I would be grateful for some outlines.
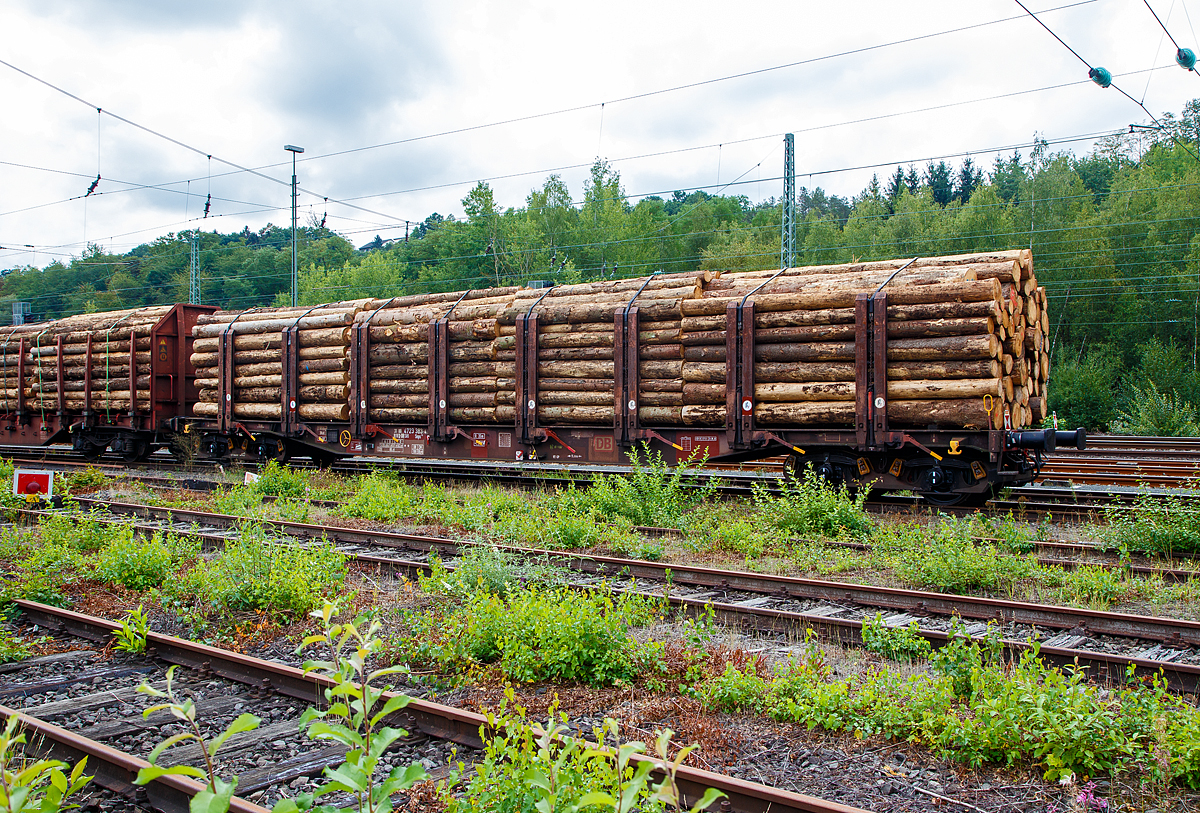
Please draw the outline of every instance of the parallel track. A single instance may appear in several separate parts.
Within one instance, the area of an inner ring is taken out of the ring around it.
[[[312,702],[330,682],[318,675],[306,675],[296,668],[239,654],[174,637],[151,632],[147,638],[156,659],[296,699],[304,703]],[[866,813],[857,808],[786,791],[691,767],[684,765],[679,769],[678,784],[689,805],[699,798],[706,788],[713,787],[726,792],[732,810],[748,813],[785,813],[789,811],[808,813]],[[485,746],[479,730],[488,726],[483,715],[413,697],[407,706],[391,719],[406,729],[474,749]],[[103,642],[111,639],[111,631],[118,625],[113,621],[19,599],[18,607],[31,622],[92,641]],[[39,729],[57,747],[70,747],[51,727],[43,726]],[[264,809],[246,802],[244,807],[232,808],[237,813],[258,813]],[[179,795],[166,809],[180,813],[187,810],[186,802],[178,807]],[[645,757],[635,756],[634,761],[643,761]]]
[[[675,605],[692,614],[713,611],[726,623],[771,632],[812,628],[834,640],[859,643],[864,622],[877,611],[889,614],[884,622],[893,625],[917,621],[924,637],[936,646],[946,643],[953,618],[969,620],[968,634],[984,632],[988,621],[997,621],[1010,637],[1005,646],[1017,653],[1029,647],[1024,637],[1040,639],[1040,654],[1052,662],[1085,664],[1097,677],[1123,679],[1127,666],[1162,671],[1174,689],[1192,692],[1200,690],[1200,622],[958,595],[680,565],[507,546],[492,546],[557,564],[564,568],[638,590],[636,582],[657,583]],[[469,542],[421,535],[359,530],[265,519],[256,523],[282,537],[329,540],[341,546],[350,546],[365,565],[412,572],[425,570],[425,561],[398,560],[377,553],[401,551],[424,557],[433,552],[448,560],[477,545]],[[244,522],[244,518],[203,512],[81,499],[80,506],[107,509],[115,514],[169,524],[184,532],[196,526],[232,531]]]

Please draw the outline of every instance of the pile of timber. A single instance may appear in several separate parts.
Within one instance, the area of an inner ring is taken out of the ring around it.
[[[1048,321],[1044,288],[1037,287],[1029,250],[919,259],[901,270],[905,260],[845,264],[721,275],[699,272],[533,289],[509,287],[336,303],[318,308],[218,312],[198,320],[193,360],[201,390],[196,416],[216,416],[218,336],[228,328],[234,332],[234,415],[248,419],[279,420],[283,329],[300,327],[300,417],[306,421],[345,420],[349,413],[350,327],[367,324],[370,344],[368,420],[378,423],[426,423],[429,418],[430,325],[448,319],[448,416],[452,423],[513,425],[515,418],[517,328],[519,317],[538,314],[538,421],[546,425],[611,425],[614,419],[614,315],[633,301],[639,312],[639,421],[648,426],[724,427],[726,414],[726,307],[750,293],[754,306],[756,420],[770,427],[853,427],[855,407],[855,298],[883,287],[887,295],[889,421],[898,426],[984,429],[1003,426],[1005,410],[1014,429],[1042,421],[1050,362],[1044,344]]]
[[[787,269],[773,280],[774,271],[725,275],[706,286],[702,299],[682,305],[684,425],[723,426],[725,416],[726,306],[752,292],[755,305],[755,418],[766,426],[853,426],[855,417],[855,299],[861,293],[887,292],[887,337],[888,423],[921,428],[932,425],[979,429],[1004,427],[1005,410],[1014,429],[1043,420],[1049,363],[1044,340],[1047,324],[1045,289],[1037,286],[1028,249],[1002,252],[917,259],[905,268],[902,260]]]
[[[297,326],[299,364],[297,414],[306,421],[340,421],[349,419],[349,352],[352,324],[358,314],[378,301],[367,299],[311,307],[307,306],[243,311],[219,311],[199,317],[193,331],[195,339],[191,360],[196,370],[199,399],[192,410],[197,417],[216,417],[218,413],[219,364],[221,335],[228,332],[233,343],[233,414],[235,418],[272,421],[282,420],[283,350],[284,331]]]
[[[368,420],[383,423],[426,423],[429,418],[429,386],[430,324],[448,317],[448,418],[456,423],[490,423],[512,421],[511,405],[507,418],[497,416],[498,404],[512,404],[511,385],[501,394],[501,380],[511,381],[515,373],[515,355],[511,343],[505,348],[499,340],[498,316],[512,307],[516,295],[525,289],[506,287],[471,291],[403,296],[379,302],[376,308],[358,312],[355,323],[368,325],[370,390],[368,398]]]
[[[151,334],[155,325],[170,311],[171,305],[72,316],[53,321],[0,329],[0,375],[3,379],[0,407],[9,411],[17,409],[21,397],[25,409],[36,412],[56,411],[59,406],[57,347],[59,337],[63,344],[63,407],[68,410],[84,410],[89,345],[91,352],[91,408],[96,411],[130,411],[131,376],[135,380],[137,408],[141,412],[150,408]],[[20,340],[25,340],[25,376],[23,381],[18,379]],[[134,368],[130,367],[131,334],[134,345]]]

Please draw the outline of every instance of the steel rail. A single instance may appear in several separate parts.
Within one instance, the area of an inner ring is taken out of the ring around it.
[[[147,637],[154,658],[195,669],[206,667],[213,674],[229,680],[252,685],[309,703],[316,703],[323,690],[333,685],[332,680],[293,667],[150,631]],[[785,813],[790,810],[808,813],[867,813],[859,808],[766,786],[684,765],[680,767],[677,780],[686,804],[695,803],[709,786],[727,793],[733,810],[749,813]],[[487,718],[480,714],[418,698],[409,698],[409,704],[394,717],[400,726],[476,749],[485,746],[480,730],[488,727]],[[119,624],[105,619],[24,600],[16,600],[17,607],[32,621],[50,629],[60,630],[88,640],[107,641]],[[399,693],[386,692],[382,695],[385,701]],[[258,813],[264,809],[256,807],[243,813]],[[648,759],[635,756],[636,762]]]
[[[16,715],[27,740],[23,750],[43,758],[75,763],[86,757],[88,761],[85,773],[94,775],[95,784],[126,797],[135,797],[139,788],[144,787],[149,802],[157,809],[171,813],[189,813],[191,799],[208,786],[192,778],[178,775],[163,775],[140,787],[133,784],[140,770],[151,765],[147,761],[31,716],[27,710],[19,710],[0,705],[0,717],[7,718]],[[236,796],[230,800],[230,813],[271,813],[268,809]]]
[[[496,547],[521,555],[555,561],[565,568],[600,577],[611,576],[667,581],[692,588],[733,590],[788,599],[805,599],[899,610],[915,614],[1009,623],[1178,645],[1200,646],[1200,621],[1151,616],[961,595],[701,567],[487,543],[486,547]],[[326,538],[343,543],[378,546],[401,550],[452,555],[485,544],[412,534],[360,530],[274,520],[252,520],[283,535],[308,539]],[[1077,659],[1096,668],[1098,676],[1119,678],[1127,665],[1162,670],[1173,687],[1188,691],[1200,689],[1200,665],[1184,664],[1074,649],[1042,647],[1041,652],[1054,662],[1067,663]],[[800,626],[847,630],[851,640],[857,640],[863,622],[808,613],[707,602],[680,598],[680,605],[703,612],[709,605],[729,619],[754,617],[759,629],[773,631]],[[207,523],[219,527],[238,527],[246,518],[188,510],[86,500],[115,513],[145,518]],[[947,641],[946,632],[921,631],[935,645]],[[1018,651],[1027,647],[1024,642],[1009,641],[1010,648]]]

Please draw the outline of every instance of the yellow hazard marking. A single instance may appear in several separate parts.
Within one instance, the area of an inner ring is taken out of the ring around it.
[[[892,463],[888,470],[890,475],[894,477],[899,477],[903,467],[903,461],[897,457]]]

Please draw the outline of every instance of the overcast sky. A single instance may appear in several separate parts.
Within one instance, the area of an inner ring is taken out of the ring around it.
[[[611,162],[631,198],[701,188],[760,200],[781,193],[782,133],[795,132],[798,184],[851,197],[877,172],[883,180],[897,163],[970,153],[983,166],[1039,134],[1051,140],[1109,133],[1149,119],[1131,100],[1087,82],[1087,68],[1011,0],[847,0],[840,2],[568,2],[558,1],[412,3],[381,0],[258,2],[251,0],[0,0],[0,59],[87,102],[78,101],[3,64],[0,72],[0,268],[76,257],[90,241],[117,252],[196,225],[224,232],[290,222],[288,143],[306,148],[299,164],[301,220],[314,213],[357,245],[404,234],[404,219],[419,222],[431,213],[462,215],[461,197],[479,180],[489,181],[503,206],[516,206],[553,171],[561,174],[578,200],[588,166],[599,156]],[[1173,66],[1174,49],[1142,0],[1027,0],[1027,5],[1087,61],[1111,70],[1118,84],[1158,115],[1200,95],[1200,77]],[[1195,49],[1200,0],[1149,0],[1179,44]],[[109,116],[109,112],[188,146],[177,144]],[[1060,147],[1086,153],[1092,142],[1081,140]],[[97,174],[103,176],[94,196],[81,199]],[[199,221],[211,192],[210,217]],[[230,166],[258,169],[265,179]]]

